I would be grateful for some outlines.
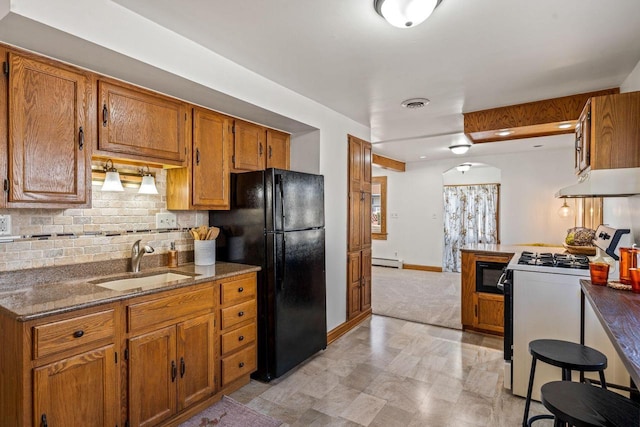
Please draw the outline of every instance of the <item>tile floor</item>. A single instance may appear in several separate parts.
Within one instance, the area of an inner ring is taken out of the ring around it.
[[[288,374],[267,384],[253,381],[230,396],[261,412],[282,420],[285,426],[368,426],[372,427],[477,426],[521,426],[524,399],[512,395],[502,387],[503,379],[502,341],[498,338],[375,315]],[[533,402],[531,415],[546,413],[541,404]],[[551,421],[544,420],[537,423],[537,427],[553,425]]]

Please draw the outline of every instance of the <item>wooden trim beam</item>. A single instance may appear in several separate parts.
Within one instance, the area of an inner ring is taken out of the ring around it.
[[[406,167],[406,163],[396,160],[373,153],[372,163],[377,165],[385,169],[388,169],[400,172],[405,172]]]
[[[560,134],[573,133],[578,119],[588,99],[595,96],[611,95],[619,93],[619,87],[603,90],[544,100],[466,113],[463,113],[464,119],[464,133],[475,143],[489,142]],[[513,131],[510,135],[500,136],[495,133],[501,130]],[[559,125],[566,123],[571,124],[569,128],[559,129]]]

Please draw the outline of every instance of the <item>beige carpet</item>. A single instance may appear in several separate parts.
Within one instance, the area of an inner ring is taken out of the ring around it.
[[[382,315],[416,322],[456,329],[461,329],[460,308],[460,273],[441,273],[378,267],[374,266],[372,274],[372,309],[374,314]]]

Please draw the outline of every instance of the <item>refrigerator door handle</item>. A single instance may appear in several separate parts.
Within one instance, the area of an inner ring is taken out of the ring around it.
[[[281,175],[279,175],[279,190],[280,194],[281,212],[281,229],[284,230],[285,228],[285,213],[284,192],[284,177]]]
[[[285,282],[286,260],[286,234],[283,233],[282,238],[282,263],[281,284],[281,288],[283,291]]]

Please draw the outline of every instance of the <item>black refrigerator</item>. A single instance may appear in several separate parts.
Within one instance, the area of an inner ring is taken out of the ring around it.
[[[230,190],[231,206],[229,211],[210,211],[209,224],[222,230],[216,241],[216,255],[218,260],[262,266],[258,276],[258,368],[253,377],[264,382],[279,377],[311,356],[327,346],[326,313],[325,248],[323,176],[271,168],[266,170],[231,175]]]

